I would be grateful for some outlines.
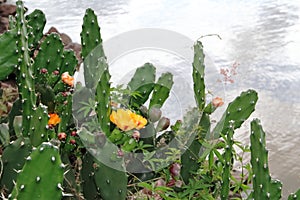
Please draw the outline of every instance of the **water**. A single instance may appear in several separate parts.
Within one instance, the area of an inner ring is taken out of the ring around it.
[[[77,1],[58,0],[54,1],[42,0],[26,0],[25,4],[31,12],[35,7],[43,10],[47,17],[47,29],[54,25],[61,32],[65,32],[76,42],[80,42],[81,24],[85,9],[89,7],[93,8],[98,16],[103,39],[107,40],[121,33],[135,29],[144,28],[162,28],[171,30],[187,36],[194,41],[204,34],[220,34],[222,41],[215,37],[206,37],[202,39],[206,51],[206,55],[211,61],[207,68],[213,68],[216,72],[222,68],[229,68],[237,64],[237,75],[233,76],[234,83],[225,83],[225,90],[219,94],[224,97],[227,103],[242,91],[252,87],[259,92],[259,101],[255,113],[251,117],[259,117],[267,134],[267,142],[270,158],[270,170],[274,177],[283,181],[284,196],[300,187],[300,147],[300,89],[300,21],[299,17],[300,9],[300,1],[288,1],[264,0],[243,1],[233,0],[229,1],[213,0],[191,0],[187,1],[173,0],[115,0],[107,1],[103,0]],[[249,139],[249,123],[239,132],[236,137],[245,141]],[[209,79],[211,91],[218,93],[216,85],[220,85],[216,77],[212,76]],[[179,73],[186,69],[178,64]],[[158,59],[165,54],[159,53]],[[128,54],[128,58],[135,59]],[[173,61],[177,59],[175,55]]]

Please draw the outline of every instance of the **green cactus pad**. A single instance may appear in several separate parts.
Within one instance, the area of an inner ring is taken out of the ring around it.
[[[181,141],[184,145],[184,147],[181,147],[182,151],[181,160],[182,167],[180,171],[183,180],[187,185],[189,181],[189,180],[193,175],[194,172],[198,169],[199,165],[198,161],[199,157],[199,153],[201,146],[201,145],[198,140],[198,135],[199,133],[198,126],[201,121],[202,116],[200,114],[198,108],[195,108],[185,114],[183,122],[180,127],[176,134],[176,140]],[[180,142],[179,144],[174,146],[177,148],[181,146]]]
[[[110,134],[110,114],[111,110],[110,101],[110,75],[108,69],[108,64],[107,64],[105,59],[100,59],[99,64],[100,64],[99,69],[100,73],[101,71],[100,79],[97,86],[96,91],[96,103],[97,101],[96,110],[101,129],[105,133],[108,138]]]
[[[62,189],[63,177],[64,171],[59,152],[58,148],[49,143],[43,143],[37,148],[26,158],[26,162],[22,170],[19,174],[13,191],[11,195],[11,199],[20,199],[24,200],[39,199],[47,200],[60,199],[62,196]]]
[[[28,136],[30,127],[30,121],[32,117],[32,109],[36,107],[36,99],[34,79],[32,69],[32,67],[29,55],[28,46],[27,28],[26,21],[24,15],[24,11],[25,9],[22,1],[17,1],[16,20],[16,27],[18,32],[17,37],[18,63],[19,75],[18,79],[20,84],[19,86],[19,90],[21,97],[23,113],[22,112],[23,118],[22,127],[24,136]]]
[[[227,134],[226,135],[226,145],[224,155],[223,153],[224,161],[225,161],[223,165],[222,183],[221,190],[221,200],[227,200],[228,198],[229,193],[230,189],[230,180],[232,165],[233,153],[231,152],[235,151],[233,149],[233,136],[234,132],[233,127],[230,129],[229,129]]]
[[[19,50],[17,49],[16,40],[17,31],[18,30],[14,29],[1,34],[0,35],[0,49],[5,49],[5,51],[1,51],[0,58],[0,80],[2,80],[6,79],[8,75],[9,75],[16,69],[18,61],[18,52]]]
[[[30,140],[32,145],[36,147],[40,145],[43,142],[47,141],[47,129],[46,127],[48,123],[48,116],[47,107],[41,104],[34,110],[33,111],[33,116],[31,120],[30,127]]]
[[[134,75],[128,84],[128,88],[133,92],[135,93],[139,93],[141,95],[135,97],[131,96],[129,101],[130,105],[135,107],[138,108],[148,100],[149,96],[153,89],[155,84],[155,75],[156,70],[154,66],[150,63],[146,63],[141,67],[137,68]]]
[[[150,100],[149,109],[153,106],[161,107],[169,96],[173,83],[173,75],[170,73],[163,73],[158,80],[154,87],[153,93],[151,98]]]
[[[288,200],[300,200],[300,189],[295,193],[293,193],[288,196]]]
[[[82,170],[79,172],[81,172],[82,184],[83,192],[85,199],[93,200],[100,199],[100,194],[97,189],[94,178],[94,171],[95,169],[93,156],[91,154],[87,153],[86,153],[82,160]]]
[[[254,200],[265,200],[269,199],[272,200],[276,200],[281,198],[281,190],[282,186],[281,182],[276,180],[272,180],[269,172],[268,159],[268,152],[266,148],[265,132],[262,128],[258,119],[256,119],[251,122],[251,133],[250,138],[251,148],[250,146],[251,154],[251,163],[253,171],[253,191],[252,193]]]
[[[106,164],[98,163],[97,162],[98,166],[95,171],[95,182],[100,191],[100,194],[103,199],[104,200],[108,200],[112,199],[117,200],[124,200],[126,199],[127,191],[127,176],[126,172],[117,170],[105,165]]]
[[[77,58],[76,57],[74,53],[74,51],[70,50],[64,50],[63,55],[63,60],[61,66],[61,71],[62,73],[67,72],[69,72],[69,75],[72,76],[74,75],[76,68],[78,64]]]
[[[60,79],[60,75],[64,72],[61,71],[61,66],[63,59],[63,44],[58,34],[54,33],[52,33],[48,35],[42,43],[40,47],[37,55],[34,62],[33,67],[35,70],[36,75],[40,74],[40,70],[44,68],[47,69],[48,73],[51,74],[56,70],[59,71],[59,74],[55,76],[50,76],[51,79],[47,81],[49,85],[52,86]],[[41,82],[41,80],[39,80],[37,76],[37,83]]]
[[[204,58],[205,56],[203,52],[203,46],[201,42],[200,41],[196,41],[198,42],[194,45],[194,53],[193,70],[192,77],[193,75],[194,91],[194,95],[198,108],[202,111],[205,106],[205,92],[204,73],[205,67],[204,62]]]
[[[28,45],[31,50],[35,50],[40,41],[43,36],[43,33],[44,27],[46,23],[46,18],[44,13],[40,10],[37,9],[33,11],[33,12],[26,16],[28,32]]]
[[[31,146],[30,142],[28,138],[19,138],[7,146],[3,152],[2,156],[3,168],[3,172],[1,178],[1,188],[8,193],[11,193],[12,190],[14,186],[13,182],[14,183],[15,182],[17,178],[18,172],[22,169],[25,162],[25,158],[30,155],[31,150]]]
[[[230,103],[229,104],[226,110],[221,119],[217,124],[213,131],[213,135],[215,139],[216,138],[220,137],[220,134],[226,134],[228,131],[231,121],[233,123],[234,130],[238,128],[242,125],[244,121],[248,119],[248,118],[255,109],[255,106],[258,99],[257,92],[253,90],[247,90],[249,91],[242,92],[235,100]]]
[[[59,111],[60,114],[61,112],[61,122],[59,124],[59,132],[66,132],[67,130],[68,125],[70,124],[70,120],[72,119],[72,97],[73,96],[69,95],[65,98],[65,101],[59,105],[63,105]]]
[[[90,9],[90,8],[86,10],[83,20],[82,31],[80,35],[81,35],[81,40],[82,50],[81,54],[83,58],[84,61],[88,55],[92,52],[97,52],[97,56],[101,57],[105,57],[104,52],[102,46],[102,41],[100,31],[100,26],[99,28],[97,17],[92,9]],[[98,51],[94,51],[93,50],[97,47]]]

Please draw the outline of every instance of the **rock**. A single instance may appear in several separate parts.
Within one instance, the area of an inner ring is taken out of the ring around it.
[[[8,30],[9,23],[9,19],[6,17],[1,17],[0,15],[0,34],[1,34]]]
[[[72,40],[68,35],[64,33],[60,33],[60,36],[64,45],[67,45],[72,42]]]
[[[82,61],[81,54],[81,45],[77,43],[72,42],[70,43],[63,48],[68,49],[72,49],[74,51],[79,64],[79,66]]]
[[[45,35],[47,35],[53,33],[59,33],[59,32],[55,27],[51,27]]]
[[[72,40],[68,35],[64,33],[60,33],[55,27],[51,27],[45,35],[52,34],[50,33],[55,33],[59,34],[62,41],[64,45],[65,46],[72,42]]]
[[[15,15],[16,13],[16,6],[11,4],[0,4],[0,16],[4,17],[8,17],[10,15]]]

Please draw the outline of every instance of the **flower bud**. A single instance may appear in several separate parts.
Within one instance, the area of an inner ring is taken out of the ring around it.
[[[162,117],[159,121],[157,125],[156,130],[158,132],[165,130],[169,127],[170,123],[170,119],[166,118],[167,117]]]
[[[71,143],[69,144],[75,145],[76,143],[77,142],[73,139],[72,138],[69,142]]]
[[[159,107],[152,106],[149,111],[149,118],[151,122],[156,122],[161,118],[162,112]]]
[[[134,130],[132,136],[135,140],[139,140],[140,136],[140,132],[136,130]]]
[[[58,70],[54,70],[52,73],[55,75],[59,75],[59,71]]]
[[[96,134],[95,137],[95,142],[98,148],[99,147],[101,148],[105,145],[106,141],[106,137],[104,133],[100,132]]]
[[[212,105],[215,107],[219,107],[223,105],[224,104],[223,99],[219,97],[215,97],[212,101]]]
[[[181,165],[178,163],[174,163],[170,166],[169,170],[172,176],[175,177],[179,176],[180,175]]]
[[[66,133],[62,132],[58,134],[58,139],[61,140],[65,140],[67,136]]]
[[[71,134],[71,136],[77,136],[77,135],[76,131],[72,131]]]
[[[49,72],[48,71],[46,68],[42,68],[40,71],[41,74],[45,74]]]

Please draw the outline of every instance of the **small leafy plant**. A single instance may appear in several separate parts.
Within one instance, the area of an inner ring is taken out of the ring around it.
[[[116,199],[223,199],[281,199],[281,181],[272,179],[269,173],[265,134],[258,119],[251,120],[250,147],[244,146],[234,139],[235,130],[242,126],[254,110],[258,97],[256,91],[250,89],[243,92],[229,104],[219,122],[213,128],[210,115],[225,102],[218,96],[210,102],[206,101],[205,69],[203,47],[199,40],[194,45],[194,58],[192,75],[196,107],[189,110],[182,121],[171,124],[170,119],[162,115],[161,110],[170,94],[173,84],[173,75],[169,71],[157,77],[156,68],[150,63],[146,63],[137,69],[127,85],[111,87],[109,67],[104,52],[97,17],[92,9],[87,9],[83,19],[81,38],[83,64],[85,84],[74,83],[74,75],[78,62],[72,50],[65,50],[59,35],[53,33],[43,37],[43,30],[46,22],[44,12],[36,10],[25,16],[23,2],[18,0],[16,17],[10,19],[10,30],[0,36],[0,49],[7,49],[0,52],[0,80],[6,79],[9,75],[14,74],[18,87],[19,97],[14,103],[10,112],[2,116],[0,128],[2,153],[1,158],[0,185],[3,199]],[[290,195],[288,199],[300,199],[300,190]],[[243,161],[243,154],[251,153],[251,163]],[[235,175],[234,163],[240,163],[242,171]],[[10,98],[10,94],[2,92],[5,98]],[[5,104],[8,100],[2,99],[0,105]],[[241,148],[242,154],[237,153],[236,148]]]

